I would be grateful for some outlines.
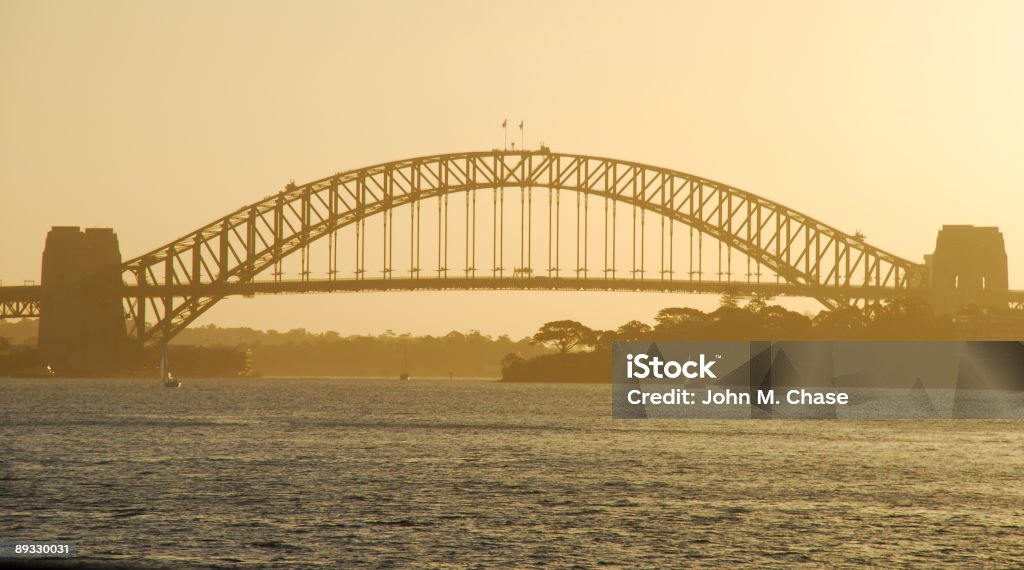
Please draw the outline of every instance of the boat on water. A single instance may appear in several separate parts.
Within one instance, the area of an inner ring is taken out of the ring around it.
[[[164,387],[173,388],[180,388],[181,384],[180,380],[176,379],[170,369],[168,357],[167,345],[164,344],[160,370],[161,380]]]
[[[403,371],[400,373],[399,378],[401,380],[409,380],[410,376],[408,368],[408,363],[407,352],[403,352]]]

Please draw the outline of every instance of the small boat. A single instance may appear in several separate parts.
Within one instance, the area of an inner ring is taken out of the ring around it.
[[[170,369],[168,358],[167,346],[165,342],[163,349],[161,364],[161,380],[164,387],[173,388],[180,388],[181,382],[174,377]]]
[[[403,352],[403,371],[400,373],[399,378],[401,380],[410,380],[410,375],[408,369],[408,363],[407,352]]]

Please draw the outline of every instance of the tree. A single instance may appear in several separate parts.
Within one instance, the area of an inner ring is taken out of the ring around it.
[[[519,365],[527,360],[518,353],[510,353],[503,357],[500,363],[502,369],[505,370],[512,368]]]
[[[637,320],[632,320],[619,327],[616,332],[619,340],[624,340],[629,341],[640,340],[648,337],[653,329],[647,324]]]
[[[765,305],[758,313],[760,323],[767,338],[783,340],[809,340],[813,337],[811,320],[804,315],[777,305]]]
[[[740,297],[734,292],[730,291],[726,291],[721,295],[720,302],[720,308],[738,308],[739,306]]]
[[[592,336],[592,342],[589,343],[594,350],[602,349],[610,349],[613,342],[618,341],[617,331],[613,330],[594,330]]]
[[[656,329],[673,329],[685,325],[695,325],[703,321],[706,316],[702,311],[691,308],[668,307],[660,310],[655,317],[656,325]]]
[[[746,307],[750,311],[759,313],[769,308],[770,307],[769,302],[771,301],[771,297],[762,293],[756,293],[751,298]]]
[[[758,315],[746,309],[728,305],[723,302],[722,306],[708,314],[701,328],[702,337],[709,340],[746,340],[763,337],[763,327]]]
[[[911,297],[891,299],[876,311],[868,328],[869,334],[872,338],[908,340],[937,340],[954,338],[955,332],[949,319],[936,319],[930,306],[924,299]]]
[[[818,340],[848,340],[862,338],[868,323],[868,318],[864,311],[855,306],[842,306],[831,309],[827,309],[820,312],[813,318],[814,338]]]
[[[570,320],[562,320],[545,323],[531,339],[531,343],[552,347],[564,354],[578,346],[592,344],[595,335],[593,330],[576,321]]]

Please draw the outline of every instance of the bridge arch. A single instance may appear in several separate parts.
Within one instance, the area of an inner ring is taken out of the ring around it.
[[[336,239],[338,230],[397,208],[456,193],[503,188],[546,188],[602,198],[682,223],[737,250],[830,307],[848,302],[857,287],[906,289],[925,285],[925,268],[866,243],[860,236],[851,235],[778,203],[722,183],[678,171],[623,160],[553,152],[545,148],[535,151],[498,150],[434,155],[398,161],[342,172],[302,185],[289,184],[284,190],[241,208],[178,239],[123,263],[123,282],[132,293],[126,299],[126,312],[134,325],[134,337],[146,344],[158,344],[180,331],[225,295],[232,294],[232,284],[253,283],[258,277],[322,239]],[[385,280],[392,269],[384,267]]]

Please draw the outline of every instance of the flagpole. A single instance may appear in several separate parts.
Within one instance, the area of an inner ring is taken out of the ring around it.
[[[521,133],[521,150],[525,151],[524,136],[524,122],[522,119],[519,126]]]
[[[504,150],[508,150],[507,124],[507,118],[503,121],[502,125],[504,133]]]

